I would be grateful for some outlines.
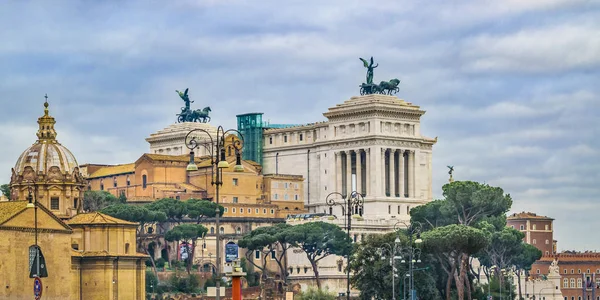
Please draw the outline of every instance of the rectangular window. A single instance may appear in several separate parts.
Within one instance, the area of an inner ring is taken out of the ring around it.
[[[261,251],[257,250],[255,252],[255,259],[260,259],[260,255],[261,257],[260,253],[260,252]]]
[[[287,135],[285,135],[284,138],[284,142],[287,143]]]
[[[259,208],[255,209],[255,213],[258,214],[259,214],[259,209],[257,209]]]
[[[284,188],[287,189],[288,187],[288,183],[284,183]]]
[[[520,225],[520,230],[524,230],[524,225]]]
[[[269,137],[269,144],[273,144],[273,138],[271,137]]]
[[[232,208],[232,213],[235,213],[236,212],[236,208]]]
[[[276,258],[276,254],[275,251],[271,251],[271,259],[275,259]]]
[[[274,199],[277,200],[278,198],[278,194],[276,194],[278,193],[274,194]]]
[[[76,210],[78,206],[78,198],[74,198],[73,206]]]
[[[303,141],[303,135],[301,132],[299,135],[299,140],[302,141]]]
[[[299,196],[297,194],[295,195],[294,196],[294,200],[299,200]]]
[[[143,189],[146,189],[147,185],[147,175],[142,175],[142,185]]]
[[[233,186],[238,186],[238,179],[237,178],[233,178],[233,183],[232,181]]]
[[[50,206],[51,210],[59,210],[59,198],[57,197],[51,197],[51,201]]]
[[[267,210],[265,209],[263,209],[263,214],[267,214]]]
[[[238,203],[238,197],[233,197],[233,203]]]
[[[288,200],[288,194],[285,194],[284,197],[285,200]]]
[[[228,208],[224,208],[224,212],[228,212]]]

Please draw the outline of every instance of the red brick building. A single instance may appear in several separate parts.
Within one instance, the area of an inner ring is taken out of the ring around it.
[[[539,216],[533,213],[527,212],[511,214],[507,219],[507,225],[515,229],[519,230],[525,234],[524,242],[533,245],[540,250],[541,250],[544,256],[553,255],[556,251],[556,242],[553,238],[553,219],[545,216]]]
[[[553,238],[553,219],[545,216],[539,216],[533,213],[527,212],[511,214],[507,219],[507,226],[510,226],[525,233],[524,241],[529,244],[533,245],[542,251],[543,257],[535,263],[534,263],[530,272],[532,278],[548,274],[550,265],[555,258],[558,262],[559,270],[561,277],[559,287],[565,300],[600,300],[600,253],[588,251],[583,252],[569,251],[557,252],[556,242]]]

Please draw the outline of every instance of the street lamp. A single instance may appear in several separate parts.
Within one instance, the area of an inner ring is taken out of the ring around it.
[[[414,247],[414,244],[419,244],[423,242],[420,236],[422,229],[421,223],[414,221],[409,224],[402,221],[398,221],[394,226],[394,231],[397,232],[402,228],[406,228],[409,237],[409,241],[408,248],[402,249],[402,252],[408,257],[408,261],[409,271],[408,276],[410,277],[409,282],[409,286],[410,300],[416,300],[416,292],[414,282],[414,263],[421,263],[420,257],[421,253],[420,249]],[[401,264],[406,262],[401,256]],[[398,242],[400,240],[397,238]]]
[[[235,150],[236,160],[236,164],[234,168],[234,172],[243,172],[244,170],[241,164],[241,151],[243,147],[243,137],[241,133],[234,129],[225,130],[222,126],[218,126],[215,140],[210,133],[203,129],[194,129],[188,132],[185,138],[186,147],[190,150],[190,161],[187,167],[187,171],[197,171],[198,168],[194,161],[194,149],[198,148],[202,146],[209,152],[211,167],[211,185],[215,186],[216,210],[215,222],[216,228],[216,272],[217,276],[216,285],[216,300],[220,300],[220,283],[221,279],[220,266],[220,225],[219,220],[220,216],[219,201],[219,190],[223,183],[222,176],[223,169],[230,168],[226,158],[226,148]],[[190,135],[195,132],[199,132],[208,136],[210,142],[198,142],[195,136]],[[233,134],[231,134],[231,145],[226,145],[227,133],[235,133],[239,136],[237,140]]]
[[[396,272],[397,270],[395,266],[395,260],[398,259],[402,259],[402,257],[400,256],[396,256],[397,250],[399,250],[400,244],[400,240],[397,236],[393,244],[385,244],[383,245],[387,247],[382,250],[387,250],[390,255],[390,264],[392,271],[392,300],[396,300],[395,287],[395,279],[397,276]],[[382,259],[385,259],[385,256],[382,256]]]
[[[332,211],[331,207],[338,205],[342,207],[342,215],[346,216],[345,223],[348,238],[352,241],[350,237],[351,222],[353,213],[357,215],[362,216],[363,211],[364,207],[364,197],[359,193],[355,191],[350,193],[350,197],[348,199],[346,194],[335,192],[330,193],[326,198],[326,202],[330,209],[330,215]],[[347,262],[346,274],[347,276],[347,285],[346,298],[349,300],[350,298],[350,260],[351,258],[352,246],[346,256]],[[343,200],[340,202],[336,202],[334,198],[339,197]]]

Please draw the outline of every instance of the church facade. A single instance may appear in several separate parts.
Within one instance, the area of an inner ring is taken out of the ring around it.
[[[40,278],[41,283],[38,287],[44,299],[145,299],[145,261],[149,256],[136,252],[136,231],[138,224],[121,220],[99,213],[81,213],[83,194],[85,183],[73,154],[56,140],[55,121],[49,114],[47,101],[44,116],[39,118],[38,140],[19,157],[13,170],[10,184],[11,190],[11,201],[0,202],[0,279],[4,284],[0,292],[0,299],[32,299],[34,282],[30,272],[35,263],[31,261],[31,250],[37,247],[42,250],[47,275]]]

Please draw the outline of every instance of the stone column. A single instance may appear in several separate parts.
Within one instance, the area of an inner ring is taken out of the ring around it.
[[[347,152],[346,150],[346,190],[341,193],[349,195],[353,191],[352,186],[352,150],[348,150]]]
[[[404,150],[399,150],[398,153],[398,189],[399,195],[400,197],[404,197],[405,192],[404,181],[405,183],[404,164],[404,155],[403,157]]]
[[[366,178],[365,182],[366,184],[366,194],[371,195],[373,194],[372,186],[371,181],[371,159],[371,153],[370,148],[366,148],[368,149],[365,149],[365,158]]]
[[[385,161],[386,155],[386,150],[388,150],[384,148],[380,148],[381,158],[381,167],[382,169],[380,174],[382,176],[380,181],[381,183],[381,188],[380,186],[382,196],[386,196],[386,176],[387,174]]]
[[[395,197],[396,193],[396,184],[395,163],[395,149],[390,149],[389,156],[389,173],[390,191],[390,195],[391,197]]]
[[[337,191],[341,190],[342,186],[341,187],[342,179],[341,154],[341,152],[334,152],[335,160],[335,184],[333,187],[334,190],[327,192]]]
[[[415,173],[415,154],[414,150],[410,150],[409,153],[409,181],[409,185],[408,189],[409,191],[409,197],[415,198],[415,177],[414,179]]]
[[[383,175],[382,154],[381,147],[374,146],[370,148],[370,164],[369,169],[370,173],[369,180],[371,184],[369,189],[372,196],[378,197],[382,196],[383,192],[383,186],[384,178],[381,176]]]
[[[356,181],[357,183],[356,188],[357,192],[362,194],[362,151],[363,150],[359,149],[356,152]]]

